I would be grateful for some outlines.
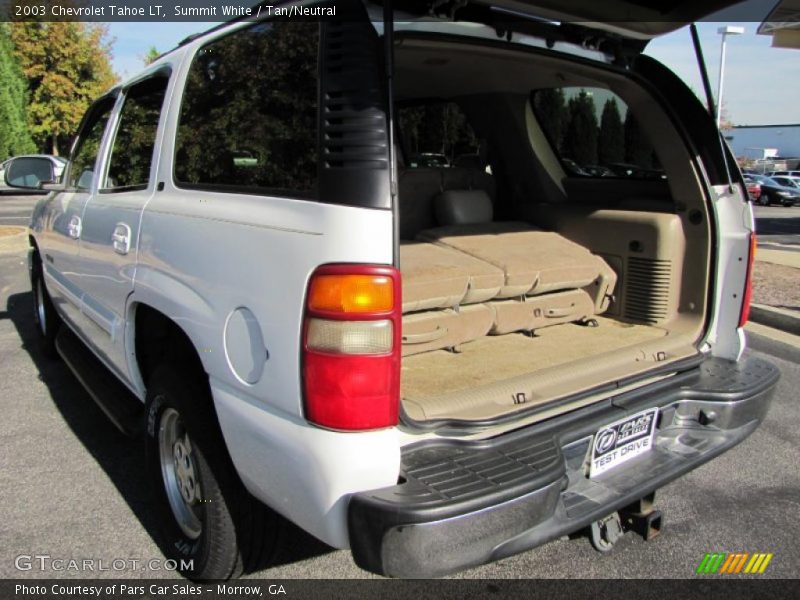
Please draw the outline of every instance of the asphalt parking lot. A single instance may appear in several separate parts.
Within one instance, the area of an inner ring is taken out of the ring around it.
[[[0,522],[0,578],[25,577],[171,577],[170,571],[148,569],[141,563],[164,557],[154,539],[155,525],[148,504],[149,494],[143,472],[141,446],[118,433],[62,363],[48,360],[38,352],[30,309],[31,299],[23,253],[0,254],[0,380],[3,417],[0,421],[0,508],[4,517]],[[768,419],[744,444],[659,491],[655,502],[665,518],[663,535],[647,543],[629,533],[609,555],[596,553],[585,538],[559,540],[532,551],[459,574],[463,578],[696,578],[695,570],[706,552],[769,552],[775,554],[765,574],[753,577],[792,578],[800,574],[800,472],[797,467],[800,454],[800,405],[797,394],[800,384],[800,350],[760,336],[753,338],[754,353],[777,363],[783,374]],[[249,576],[261,578],[361,578],[370,576],[355,566],[348,552],[331,550],[297,529],[289,529],[286,548],[275,566]],[[126,568],[95,573],[41,569],[17,570],[19,555],[101,560],[108,566],[116,559],[129,561]]]

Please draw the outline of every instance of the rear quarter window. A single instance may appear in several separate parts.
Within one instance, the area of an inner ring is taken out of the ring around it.
[[[199,49],[190,68],[183,96],[177,132],[174,173],[176,184],[182,187],[250,193],[270,193],[310,199],[317,196],[318,142],[318,67],[319,23],[289,20],[258,23],[207,44]]]
[[[531,104],[533,112],[561,163],[568,177],[609,177],[658,180],[666,178],[652,143],[643,130],[635,116],[622,99],[608,89],[584,87],[564,87],[534,90],[531,94]]]

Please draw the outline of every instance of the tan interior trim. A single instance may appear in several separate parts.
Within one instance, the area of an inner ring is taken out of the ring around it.
[[[526,104],[525,113],[525,123],[527,131],[527,135],[533,148],[539,149],[538,157],[547,173],[564,196],[567,196],[563,183],[566,174],[559,160],[548,141],[544,132],[534,114],[530,102]]]

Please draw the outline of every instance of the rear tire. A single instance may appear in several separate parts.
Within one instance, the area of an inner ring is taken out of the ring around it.
[[[61,319],[56,311],[46,287],[43,274],[43,270],[39,254],[35,253],[33,259],[31,279],[34,319],[40,347],[43,354],[49,358],[57,358],[58,354],[56,349],[55,340],[61,325]]]
[[[759,196],[758,203],[763,206],[768,206],[770,202],[769,201],[769,196],[763,193]]]
[[[193,369],[177,369],[169,364],[156,369],[148,386],[146,416],[146,457],[148,473],[157,507],[162,548],[169,559],[175,560],[177,571],[195,581],[222,580],[268,565],[279,545],[283,519],[250,495],[241,482],[229,457],[212,406],[205,374]]]

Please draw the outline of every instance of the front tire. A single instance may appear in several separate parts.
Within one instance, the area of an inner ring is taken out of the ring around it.
[[[176,561],[177,570],[186,577],[196,581],[223,580],[238,576],[244,571],[267,565],[278,546],[281,518],[250,495],[241,482],[229,457],[210,402],[207,380],[198,376],[195,369],[182,371],[165,364],[151,377],[147,397],[146,457],[148,473],[156,503],[162,547],[167,557]]]
[[[49,358],[57,358],[58,355],[55,342],[61,323],[61,319],[56,311],[46,287],[41,261],[37,252],[34,256],[31,277],[31,284],[32,288],[34,320],[41,350]]]

